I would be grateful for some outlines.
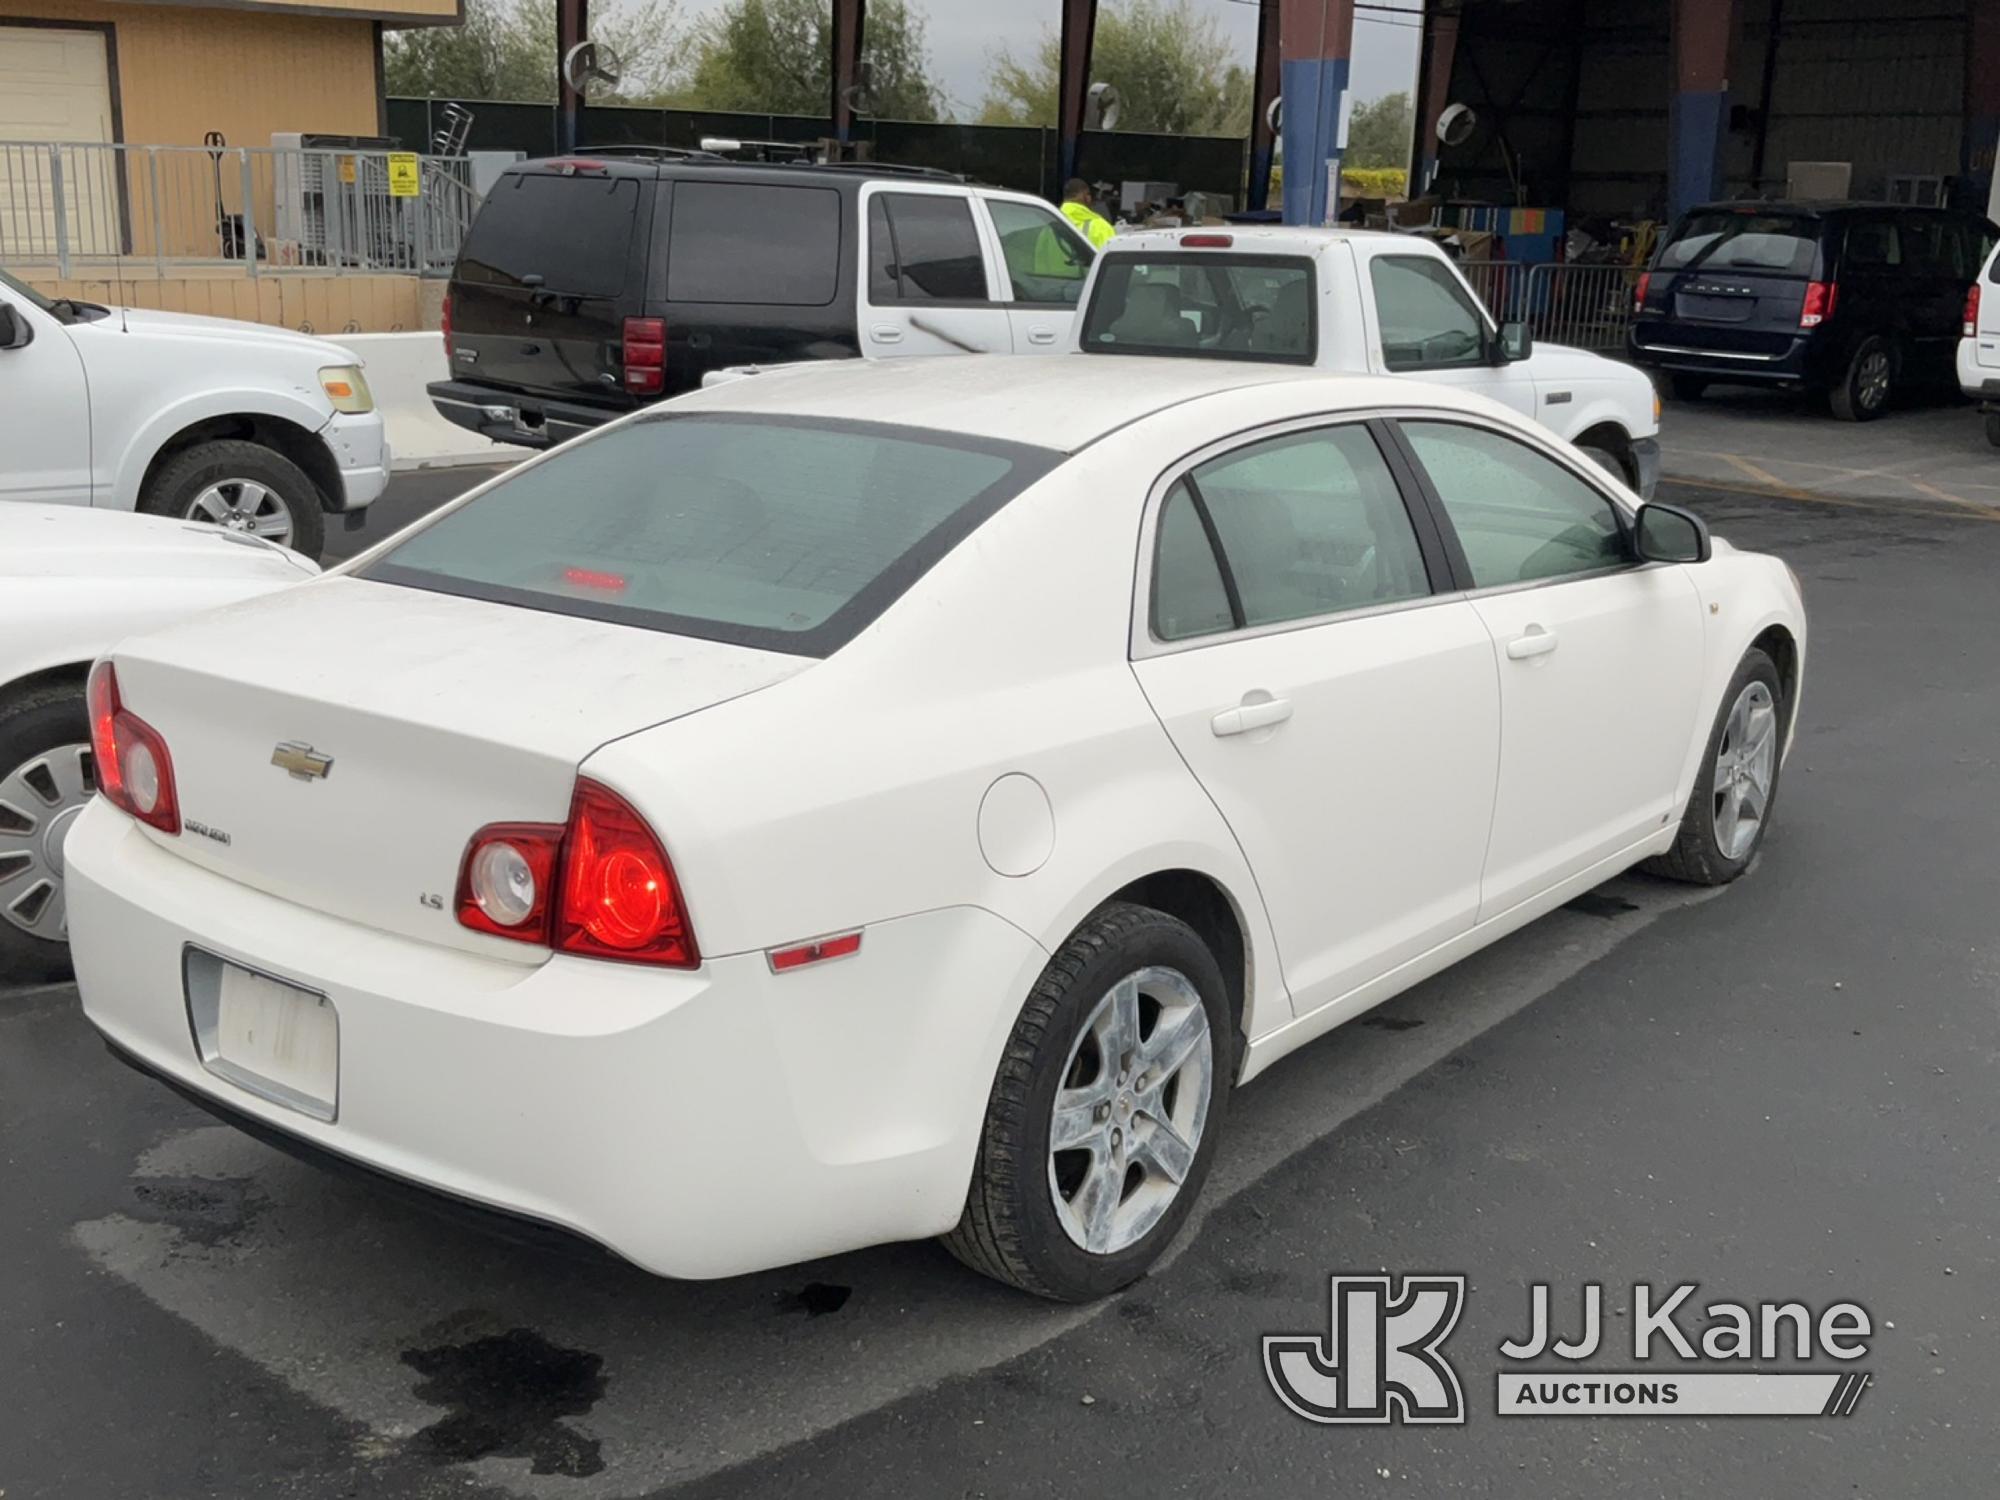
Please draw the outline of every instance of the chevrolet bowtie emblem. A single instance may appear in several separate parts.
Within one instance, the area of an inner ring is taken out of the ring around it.
[[[281,742],[274,750],[270,763],[285,770],[293,777],[300,780],[324,779],[329,773],[334,758],[315,751],[310,745],[303,742]]]

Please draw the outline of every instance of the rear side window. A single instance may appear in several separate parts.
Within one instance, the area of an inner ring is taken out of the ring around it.
[[[673,186],[665,293],[669,301],[791,306],[824,306],[836,295],[840,256],[841,195],[833,189],[681,180]]]
[[[827,656],[880,614],[935,562],[1018,492],[1061,461],[1061,454],[1025,445],[984,442],[880,424],[712,414],[655,417],[579,441],[412,533],[363,572],[380,581],[795,654]]]
[[[587,175],[564,176],[523,173],[504,176],[487,196],[470,229],[454,272],[459,280],[493,285],[518,286],[524,276],[539,275],[546,291],[589,296],[615,296],[623,290],[630,242],[639,198],[637,179]]]
[[[1899,229],[1895,222],[1886,218],[1858,219],[1849,225],[1845,236],[1843,261],[1845,269],[1879,270],[1900,267],[1904,260]]]
[[[1231,256],[1192,252],[1120,253],[1106,257],[1085,312],[1080,345],[1085,352],[1116,354],[1156,354],[1310,364],[1317,339],[1314,271],[1310,260],[1295,257]]]
[[[987,198],[986,203],[999,236],[1010,279],[1012,295],[1017,302],[1056,305],[1076,305],[1095,253],[1062,217],[1039,207],[1005,199]]]
[[[1809,216],[1718,211],[1693,214],[1681,224],[1659,258],[1660,269],[1690,271],[1699,269],[1761,271],[1802,276],[1812,275],[1818,255],[1821,222]]]
[[[1370,261],[1370,274],[1386,367],[1396,372],[1459,367],[1484,362],[1487,330],[1483,316],[1449,268],[1431,258],[1416,256],[1378,256]]]
[[[868,211],[870,300],[878,304],[896,301],[989,301],[983,257],[969,202],[962,197],[930,194],[880,193],[871,198]]]

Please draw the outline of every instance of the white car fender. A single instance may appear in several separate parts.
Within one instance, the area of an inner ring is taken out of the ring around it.
[[[1778,664],[1790,687],[1780,758],[1781,765],[1791,750],[1798,720],[1798,686],[1804,682],[1808,642],[1803,601],[1783,563],[1767,555],[1738,553],[1726,541],[1716,540],[1711,562],[1688,569],[1704,607],[1707,630],[1702,706],[1680,778],[1677,805],[1684,809],[1703,767],[1707,743],[1729,684],[1744,654],[1767,632],[1779,628],[1790,638],[1794,660]]]
[[[317,391],[295,393],[270,387],[240,386],[202,389],[155,411],[131,436],[116,460],[111,479],[109,505],[129,510],[137,507],[143,481],[155,457],[175,436],[198,423],[215,418],[245,415],[266,416],[283,419],[317,436],[333,418],[323,394]]]

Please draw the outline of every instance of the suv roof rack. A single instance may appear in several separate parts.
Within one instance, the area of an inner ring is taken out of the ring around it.
[[[572,154],[612,157],[663,160],[721,161],[727,160],[715,152],[704,149],[637,143],[595,146],[580,149]]]

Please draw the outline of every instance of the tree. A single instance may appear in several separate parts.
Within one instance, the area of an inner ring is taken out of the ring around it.
[[[1355,103],[1350,116],[1347,145],[1342,165],[1357,169],[1391,168],[1407,169],[1413,128],[1413,107],[1409,93],[1399,91],[1371,101]]]
[[[391,95],[479,100],[549,101],[556,97],[556,0],[466,0],[463,24],[453,27],[430,27],[391,32],[384,39],[385,83]],[[677,0],[630,0],[614,9],[607,6],[592,27],[593,38],[609,45],[622,59],[622,80],[615,91],[594,87],[590,97],[605,102],[642,100],[658,92],[665,82],[674,47]]]
[[[725,8],[695,25],[687,62],[671,88],[674,103],[698,109],[750,111],[825,117],[829,109],[831,89],[831,0],[731,0]],[[931,122],[942,115],[942,94],[930,76],[923,20],[911,12],[905,0],[875,0],[866,7],[862,57],[871,70],[869,116]]]
[[[1214,16],[1196,13],[1189,0],[1125,0],[1124,4],[1099,10],[1092,51],[1091,80],[1112,83],[1120,100],[1118,123],[1120,129],[1191,135],[1247,135],[1253,82],[1248,68],[1236,62]],[[986,124],[1056,125],[1060,38],[1046,28],[1031,59],[1024,61],[1002,47],[991,66],[979,121]]]

